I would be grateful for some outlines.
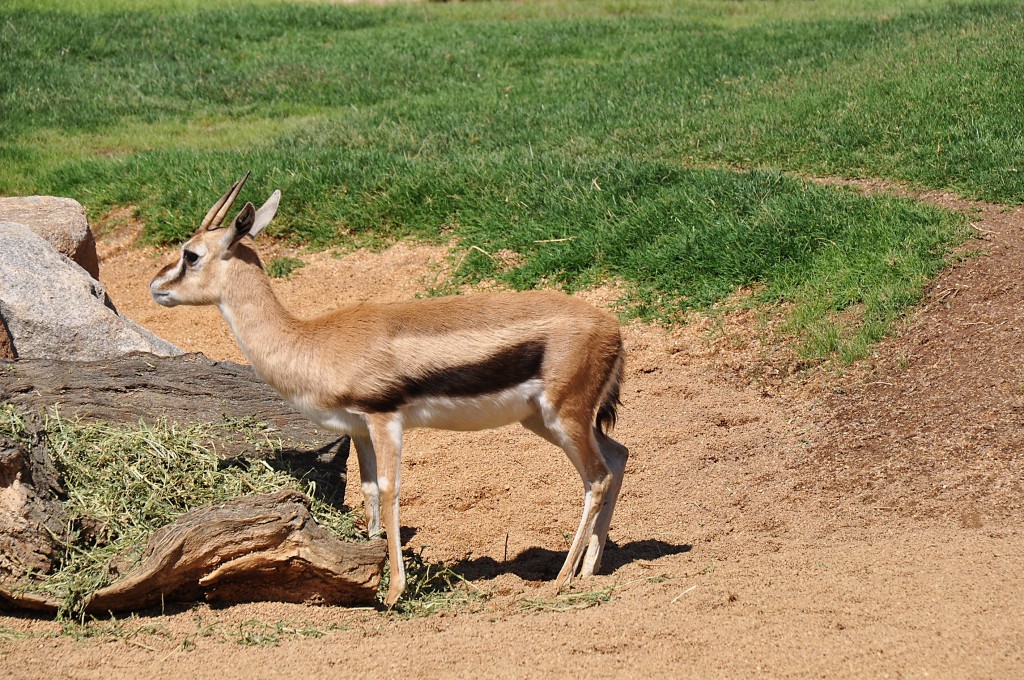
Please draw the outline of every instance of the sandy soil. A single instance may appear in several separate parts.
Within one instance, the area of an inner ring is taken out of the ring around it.
[[[1021,504],[1024,493],[1024,374],[1021,323],[1024,312],[1024,213],[931,194],[922,197],[972,214],[984,254],[949,269],[933,284],[927,303],[873,358],[844,372],[792,372],[792,359],[752,314],[732,314],[720,322],[700,321],[673,331],[637,324],[625,328],[629,365],[617,437],[632,450],[602,575],[576,584],[576,590],[610,592],[609,602],[585,609],[540,612],[582,509],[582,484],[562,453],[530,434],[511,428],[475,434],[411,431],[404,455],[402,518],[410,548],[447,562],[489,597],[460,610],[407,621],[378,611],[263,604],[214,609],[204,605],[123,621],[85,640],[56,635],[57,623],[0,615],[0,677],[452,677],[546,677],[585,673],[600,677],[1024,677],[1024,540]],[[274,285],[285,304],[309,315],[342,300],[408,299],[437,280],[444,270],[444,249],[400,244],[382,253],[299,253],[309,265]],[[148,299],[147,281],[170,255],[129,247],[133,227],[128,223],[101,236],[101,277],[121,311],[180,346],[218,358],[242,360],[226,326],[213,309],[162,309]],[[615,298],[607,289],[589,295],[599,305]],[[346,500],[361,503],[356,484]],[[862,190],[900,190],[864,184]]]

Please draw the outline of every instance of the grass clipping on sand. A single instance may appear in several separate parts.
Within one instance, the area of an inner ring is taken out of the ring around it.
[[[254,493],[268,493],[287,487],[301,492],[312,498],[311,514],[318,523],[346,539],[366,538],[356,527],[356,514],[343,512],[324,500],[315,477],[289,472],[287,461],[280,457],[281,445],[266,426],[252,419],[185,425],[168,424],[125,426],[67,420],[52,410],[44,420],[46,442],[55,466],[64,481],[68,522],[64,552],[57,569],[31,588],[58,598],[62,603],[60,616],[80,616],[92,593],[110,583],[137,563],[150,535],[188,510]],[[214,441],[228,434],[244,437],[261,458],[223,460],[216,452]],[[0,407],[0,433],[21,440],[28,438],[25,423],[8,404]]]

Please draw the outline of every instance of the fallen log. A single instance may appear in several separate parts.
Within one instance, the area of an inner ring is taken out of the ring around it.
[[[334,604],[372,604],[387,553],[383,541],[344,542],[311,520],[308,499],[296,491],[284,490],[191,510],[152,535],[142,560],[114,583],[95,592],[84,607],[86,612],[122,611],[147,607],[174,598],[229,602],[264,600]],[[335,480],[328,494],[343,499],[350,440],[315,428],[258,379],[249,367],[210,361],[201,355],[170,357],[136,354],[94,363],[36,360],[0,363],[0,400],[14,404],[22,411],[36,413],[56,405],[62,415],[112,423],[167,422],[189,423],[252,418],[269,424],[286,445],[283,454],[314,467],[330,466]],[[56,612],[61,603],[38,593],[20,592],[14,584],[28,573],[45,574],[51,566],[62,525],[59,497],[63,493],[45,451],[45,443],[37,436],[30,442],[0,441],[0,604],[40,611]],[[218,441],[217,450],[230,457],[250,453],[246,439],[225,430],[225,441]]]
[[[66,529],[66,519],[60,498],[63,494],[58,475],[47,456],[40,431],[30,431],[28,442],[16,441],[0,435],[0,580],[14,585],[35,574],[45,574],[52,570],[60,550],[60,540]],[[10,589],[0,586],[0,603],[37,611],[51,611],[55,608],[47,597],[28,593],[17,594]]]
[[[313,521],[309,514],[309,500],[297,491],[283,490],[274,493],[246,496],[229,503],[199,508],[182,515],[178,520],[152,534],[140,564],[115,583],[96,592],[85,607],[88,612],[123,611],[157,605],[162,598],[197,599],[220,602],[275,601],[344,605],[373,603],[386,557],[386,542],[379,540],[364,542],[342,541]]]
[[[225,418],[243,419],[253,417],[269,424],[288,446],[306,450],[320,449],[332,441],[348,450],[348,439],[317,428],[283,401],[271,388],[257,378],[250,367],[227,362],[212,362],[200,353],[166,358],[144,353],[131,353],[115,359],[85,362],[40,359],[9,362],[0,360],[0,399],[36,411],[58,405],[62,414],[105,422],[134,424],[142,420],[153,423],[163,419],[177,423],[217,422]],[[225,454],[239,453],[244,442],[226,441]]]
[[[384,540],[362,542],[342,541],[313,521],[309,513],[309,499],[297,492],[285,489],[271,494],[244,496],[235,501],[194,509],[151,535],[140,562],[116,582],[95,592],[82,609],[87,613],[102,614],[148,608],[167,601],[203,600],[224,603],[275,601],[337,605],[369,604],[374,601],[387,555]],[[52,597],[0,585],[0,601],[21,608],[53,613],[59,610],[61,603]]]

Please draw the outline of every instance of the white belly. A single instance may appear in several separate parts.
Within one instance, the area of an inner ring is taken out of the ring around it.
[[[400,408],[405,427],[425,427],[449,430],[471,431],[495,428],[521,421],[536,412],[538,400],[544,392],[541,379],[533,379],[499,392],[471,397],[444,397],[436,396],[419,398]]]
[[[289,403],[307,418],[318,426],[344,434],[355,435],[367,435],[367,427],[363,414],[345,409],[323,409],[312,405],[300,397],[288,398]]]
[[[537,404],[543,394],[543,382],[539,379],[533,379],[499,392],[471,397],[452,397],[434,396],[418,398],[399,408],[403,427],[408,428],[424,427],[449,430],[471,431],[495,428],[518,422],[537,412]],[[323,428],[353,435],[363,435],[367,433],[365,414],[345,409],[322,409],[307,403],[303,398],[288,399],[292,405],[311,421]]]

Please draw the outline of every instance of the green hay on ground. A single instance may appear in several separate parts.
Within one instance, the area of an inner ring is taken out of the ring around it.
[[[311,513],[315,520],[344,539],[356,540],[364,537],[356,526],[357,514],[342,511],[323,500],[315,479],[289,474],[287,461],[280,457],[281,446],[261,423],[233,421],[182,425],[168,423],[119,426],[65,419],[54,410],[44,420],[46,444],[65,485],[68,522],[66,540],[58,568],[31,588],[58,598],[62,604],[59,616],[82,618],[84,606],[93,592],[113,581],[137,562],[151,533],[185,513],[201,506],[228,501],[247,494],[268,493],[287,487],[311,497]],[[224,435],[243,436],[262,458],[223,460],[217,454],[215,442]],[[0,433],[21,440],[27,436],[25,422],[8,403],[0,407]]]

